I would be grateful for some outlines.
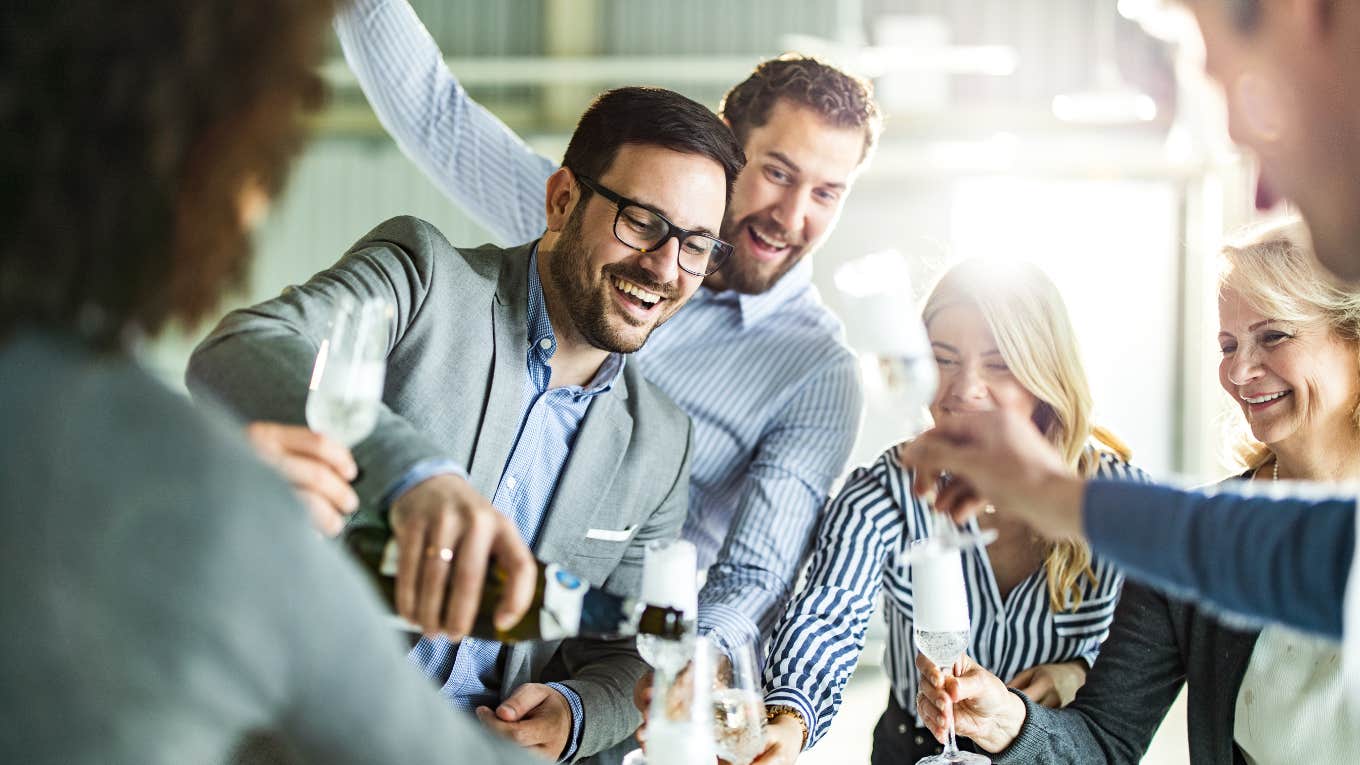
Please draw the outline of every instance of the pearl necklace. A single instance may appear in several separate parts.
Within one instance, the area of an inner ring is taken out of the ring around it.
[[[1276,457],[1273,464],[1272,481],[1277,483],[1278,479],[1278,457]]]

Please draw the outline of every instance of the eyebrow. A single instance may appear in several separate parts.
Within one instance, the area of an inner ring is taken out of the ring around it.
[[[786,165],[795,173],[803,173],[802,169],[785,154],[782,151],[772,150],[767,152],[767,155]],[[842,182],[832,182],[828,181],[819,185],[821,185],[837,189],[844,189],[848,186]]]
[[[701,234],[717,238],[717,234],[713,230],[706,226],[701,226],[694,228],[687,228],[674,223],[672,215],[662,210],[655,205],[642,200],[636,199],[615,191],[624,202],[642,207],[662,217],[675,228],[677,226],[691,233]]]
[[[960,354],[960,351],[955,347],[947,343],[936,341],[932,341],[931,346],[956,354]],[[999,349],[993,349],[983,353],[982,356],[997,356],[1001,355]]]

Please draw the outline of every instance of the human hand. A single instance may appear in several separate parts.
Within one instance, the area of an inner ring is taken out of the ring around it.
[[[791,714],[778,714],[769,721],[765,729],[764,749],[753,761],[751,765],[791,765],[801,754],[804,741],[803,724]]]
[[[652,695],[653,673],[649,671],[640,677],[635,684],[633,698],[636,707],[642,715],[642,722],[635,732],[635,738],[645,752],[646,731]]]
[[[1082,533],[1081,504],[1085,482],[1074,476],[1052,444],[1043,436],[1028,417],[1005,410],[959,414],[941,420],[936,427],[897,448],[898,462],[915,470],[913,491],[959,522],[969,519],[989,503],[1021,518],[1036,531],[1051,538],[1072,538]],[[949,479],[941,489],[940,478],[947,473]]]
[[[1087,668],[1083,661],[1076,660],[1067,662],[1036,665],[1017,674],[1007,685],[1020,691],[1036,703],[1049,708],[1060,708],[1069,704],[1086,680]]]
[[[500,513],[462,477],[446,474],[427,479],[400,496],[392,505],[389,517],[399,551],[395,596],[397,613],[429,634],[444,632],[456,640],[469,633],[476,616],[490,559],[506,575],[502,596],[493,619],[497,628],[510,628],[522,618],[533,599],[538,567],[510,518]]]
[[[343,529],[347,519],[359,506],[359,498],[350,485],[357,475],[357,467],[348,449],[326,436],[302,426],[271,422],[257,421],[246,426],[247,437],[258,456],[284,476],[308,510],[313,525],[326,536],[334,537]]]
[[[520,686],[494,710],[485,706],[478,707],[475,711],[478,718],[488,730],[552,761],[560,759],[570,741],[573,722],[570,706],[566,698],[557,690],[544,684],[528,683]]]
[[[944,673],[927,658],[918,653],[916,663],[920,676],[920,692],[917,698],[917,709],[922,722],[942,744],[947,736],[948,721],[953,718],[956,735],[968,738],[988,752],[997,753],[1008,747],[1018,735],[1026,717],[1024,702],[1010,692],[1000,679],[965,656],[955,663],[950,674]]]

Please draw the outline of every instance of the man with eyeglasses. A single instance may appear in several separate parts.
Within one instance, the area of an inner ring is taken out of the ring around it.
[[[695,543],[708,580],[699,597],[699,630],[726,647],[763,639],[787,604],[821,508],[835,480],[843,473],[858,431],[863,399],[856,360],[844,344],[841,324],[821,302],[812,284],[809,257],[832,231],[851,188],[876,143],[881,121],[868,84],[811,58],[786,56],[766,61],[726,94],[720,113],[742,144],[749,163],[739,178],[720,233],[735,249],[724,267],[707,278],[697,297],[637,355],[645,374],[683,408],[694,421],[696,454],[691,485],[691,509],[682,536]],[[358,0],[340,13],[335,23],[346,58],[380,119],[409,158],[464,211],[505,241],[521,240],[543,229],[540,183],[557,164],[535,152],[495,117],[468,97],[406,0]]]
[[[409,655],[454,706],[476,714],[485,726],[542,755],[569,760],[594,754],[625,739],[640,723],[631,690],[646,669],[630,641],[571,640],[508,646],[464,636],[477,607],[488,551],[460,540],[460,527],[512,523],[537,556],[620,595],[636,595],[646,543],[677,537],[689,505],[690,424],[688,418],[627,359],[696,292],[703,277],[720,266],[733,248],[716,236],[733,183],[745,159],[729,130],[706,108],[669,90],[622,87],[599,96],[581,118],[560,168],[546,180],[546,231],[539,240],[514,248],[454,249],[431,225],[412,218],[393,218],[363,238],[336,265],[274,299],[229,315],[191,357],[187,378],[194,396],[218,399],[244,418],[301,426],[313,358],[338,301],[379,298],[394,305],[396,320],[387,351],[385,401],[374,433],[356,447],[358,523],[389,523],[400,547],[396,609],[427,632]]]

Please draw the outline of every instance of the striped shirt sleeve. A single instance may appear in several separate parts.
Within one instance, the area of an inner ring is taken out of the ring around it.
[[[538,154],[485,108],[473,101],[446,65],[437,45],[406,0],[352,0],[338,15],[334,24],[346,59],[377,116],[405,154],[452,201],[499,238],[502,245],[532,241],[545,230],[545,181],[556,169],[557,163]]]
[[[858,428],[862,399],[857,370],[848,354],[844,362],[836,364],[805,383],[763,438],[745,476],[740,503],[699,600],[699,629],[724,648],[749,642],[759,645],[762,637],[770,634],[790,596],[833,481],[845,468]]]
[[[884,487],[886,473],[881,460],[872,467],[855,471],[837,497],[831,501],[818,530],[806,584],[792,603],[775,632],[766,671],[767,704],[787,704],[801,711],[809,727],[809,747],[826,733],[841,702],[843,690],[856,665],[863,646],[865,631],[880,588],[885,563],[900,545],[908,517]]]

